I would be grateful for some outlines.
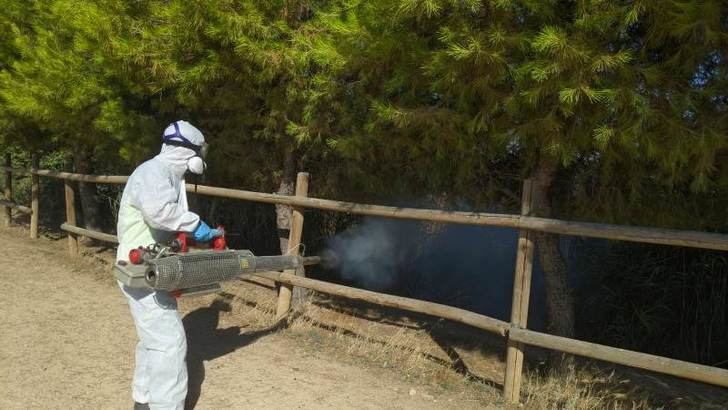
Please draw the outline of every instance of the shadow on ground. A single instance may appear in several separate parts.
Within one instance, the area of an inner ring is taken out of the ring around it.
[[[283,323],[279,322],[270,327],[252,331],[240,333],[240,327],[236,326],[223,329],[218,329],[220,313],[232,311],[229,302],[221,300],[214,300],[209,307],[200,308],[189,313],[182,319],[187,336],[188,346],[187,360],[188,374],[188,392],[185,409],[193,409],[196,405],[200,396],[205,376],[205,361],[209,361],[233,352],[238,349],[254,342],[258,339],[280,329]]]

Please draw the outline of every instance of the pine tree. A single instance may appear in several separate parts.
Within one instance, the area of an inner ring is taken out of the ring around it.
[[[716,156],[725,149],[725,72],[726,6],[720,1],[691,2],[677,1],[510,1],[470,2],[405,0],[397,2],[350,2],[343,14],[349,25],[333,43],[347,62],[340,73],[370,105],[361,111],[366,119],[351,126],[352,133],[332,141],[342,154],[364,163],[377,157],[377,166],[389,160],[409,187],[422,174],[419,186],[442,187],[470,197],[477,178],[488,173],[488,167],[475,164],[495,162],[500,170],[533,177],[537,183],[535,212],[542,217],[575,215],[594,219],[606,215],[623,222],[643,224],[655,221],[645,215],[657,205],[639,193],[658,190],[666,198],[686,198],[681,192],[724,192],[724,172]],[[556,334],[573,335],[573,308],[556,236],[539,234],[540,256],[547,274],[551,328]],[[558,192],[553,188],[560,184],[566,188]],[[694,197],[686,206],[695,206]]]
[[[129,138],[152,122],[147,114],[138,112],[134,106],[138,102],[133,95],[123,73],[110,57],[114,43],[114,36],[123,36],[126,18],[124,1],[103,1],[82,3],[60,0],[35,2],[22,14],[7,14],[5,20],[15,34],[12,43],[17,57],[0,74],[0,95],[5,109],[14,118],[13,122],[26,130],[31,127],[23,124],[31,124],[38,143],[27,148],[63,149],[73,153],[76,169],[80,173],[94,173],[96,164],[110,164],[128,147],[140,143]],[[80,183],[81,201],[85,223],[89,228],[98,229],[101,223],[94,184]]]

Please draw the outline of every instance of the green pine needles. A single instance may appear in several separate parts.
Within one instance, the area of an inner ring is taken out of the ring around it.
[[[518,181],[548,163],[558,164],[557,211],[568,215],[611,221],[721,229],[724,218],[715,203],[725,201],[728,176],[726,167],[728,8],[721,0],[558,1],[526,0],[456,1],[450,0],[226,1],[93,1],[43,0],[21,6],[15,1],[0,1],[0,139],[28,149],[80,149],[125,171],[157,147],[159,130],[170,120],[185,117],[195,121],[208,132],[218,158],[246,158],[213,176],[221,180],[271,185],[273,181],[259,176],[280,174],[285,151],[295,150],[297,165],[323,176],[332,191],[418,195],[438,191],[474,202],[510,203],[503,190],[518,190]],[[717,211],[693,213],[702,207]]]

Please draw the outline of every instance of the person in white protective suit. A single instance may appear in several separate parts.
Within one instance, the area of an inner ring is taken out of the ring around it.
[[[159,242],[166,242],[174,238],[177,232],[191,232],[196,241],[209,241],[223,232],[210,228],[198,215],[188,210],[184,176],[187,171],[202,175],[206,166],[203,158],[206,150],[204,135],[187,121],[176,121],[164,130],[162,150],[158,155],[138,166],[129,178],[123,193],[118,214],[117,233],[119,243],[116,260],[128,261],[129,250]],[[187,347],[186,337],[175,299],[169,292],[140,288],[131,288],[118,283],[128,301],[139,339],[136,349],[132,393],[136,409],[183,409],[187,391],[187,372],[185,359]]]

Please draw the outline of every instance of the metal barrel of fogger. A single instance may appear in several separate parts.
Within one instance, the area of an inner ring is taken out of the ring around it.
[[[291,269],[296,269],[301,266],[320,263],[320,257],[303,257],[291,255],[265,256],[256,256],[248,250],[228,250],[224,251],[212,251],[194,252],[169,256],[149,261],[145,277],[147,285],[152,288],[160,290],[173,290],[190,288],[218,283],[234,279],[244,275],[262,271],[277,271]]]

